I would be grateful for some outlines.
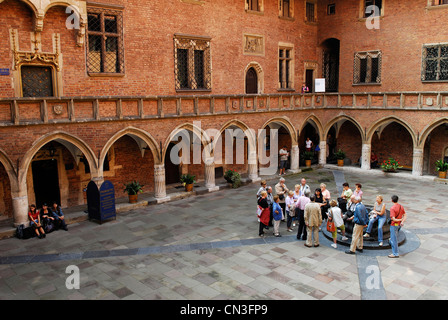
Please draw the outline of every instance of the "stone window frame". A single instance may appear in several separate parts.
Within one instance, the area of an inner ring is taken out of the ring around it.
[[[318,5],[317,0],[305,0],[304,3],[304,10],[305,16],[304,18],[306,23],[309,24],[317,24],[318,21],[317,8]],[[310,20],[308,16],[308,8],[307,10],[308,4],[313,4],[314,6],[314,11],[313,18]]]
[[[245,7],[245,11],[248,13],[259,14],[263,15],[264,13],[264,0],[244,0]],[[257,2],[258,4],[258,10],[251,9],[250,6],[251,2]]]
[[[280,42],[278,45],[277,63],[278,75],[278,91],[295,91],[294,83],[295,63],[295,54],[294,45],[290,43],[286,43]],[[282,67],[280,61],[289,61],[289,66],[288,79],[286,79],[286,67],[286,63],[282,63]],[[280,56],[280,50],[286,50],[290,52],[288,58],[285,56]],[[280,75],[280,68],[284,69]],[[286,80],[287,80],[288,85],[286,85]],[[282,77],[280,80],[280,76]]]
[[[354,85],[381,85],[382,79],[382,54],[381,50],[373,50],[371,51],[356,52],[354,58],[353,84]],[[360,81],[361,63],[362,59],[367,59],[366,72],[366,79],[370,79],[370,81],[362,82]],[[372,77],[371,73],[372,69],[372,58],[378,58],[378,73],[375,81],[372,81],[371,77]]]
[[[364,20],[366,19],[375,17],[373,14],[369,16],[366,16],[366,8],[368,7],[366,1],[374,1],[376,4],[376,1],[381,1],[381,11],[379,16],[376,16],[381,18],[384,16],[385,12],[386,0],[360,0],[359,15],[359,19]]]
[[[205,4],[205,0],[179,0],[182,2],[190,4],[199,5],[203,5]]]
[[[287,20],[294,21],[294,7],[295,1],[293,0],[278,0],[278,7],[279,13],[278,11],[279,18]],[[286,16],[283,14],[284,8],[284,2],[287,1],[288,1],[289,5],[288,16]]]
[[[53,89],[53,96],[58,97],[63,96],[62,65],[61,43],[60,34],[52,34],[53,52],[41,52],[41,33],[37,32],[31,33],[31,45],[32,51],[25,51],[20,49],[19,44],[19,34],[17,29],[9,29],[10,42],[13,58],[13,64],[11,72],[14,84],[14,94],[18,97],[23,97],[22,78],[22,66],[26,66],[47,67],[51,69]]]
[[[327,5],[327,16],[330,15],[335,15],[336,13],[336,3],[331,3]],[[333,8],[334,9],[333,14],[330,9],[331,8]]]
[[[102,35],[104,39],[107,33],[103,30],[99,32],[95,31],[89,31],[89,27],[87,22],[86,31],[86,66],[87,74],[92,77],[98,76],[100,77],[109,76],[113,77],[125,75],[125,68],[124,45],[124,28],[123,23],[124,19],[123,15],[124,7],[120,6],[110,5],[105,5],[89,2],[87,4],[87,16],[92,13],[95,14],[100,14],[102,18],[101,24],[104,25],[104,15],[117,16],[117,33],[113,35],[118,37],[118,42],[117,44],[118,48],[118,53],[117,57],[120,70],[116,72],[97,72],[89,70],[89,35]],[[102,42],[102,48],[105,48],[104,40]],[[101,52],[102,56],[105,52]]]
[[[448,82],[448,77],[445,79],[440,79],[440,61],[442,58],[440,57],[441,49],[442,47],[446,47],[448,51],[448,43],[437,43],[435,44],[424,44],[422,47],[422,65],[421,76],[421,80],[423,83],[434,82]],[[437,60],[437,65],[438,63],[436,74],[437,72],[436,79],[432,79],[428,80],[426,78],[427,53],[427,49],[430,48],[435,48],[438,47],[439,49],[439,56],[433,60]]]
[[[443,7],[448,8],[448,0],[427,0],[427,8],[434,7],[438,8]]]
[[[212,87],[212,77],[211,70],[212,72],[211,57],[211,37],[207,36],[200,36],[175,33],[173,38],[174,42],[174,64],[175,86],[176,92],[205,91],[211,91]],[[178,49],[184,49],[188,50],[187,59],[188,87],[182,87],[179,79],[178,58]],[[197,87],[195,76],[195,56],[193,52],[197,50],[203,51],[204,83],[204,87]]]

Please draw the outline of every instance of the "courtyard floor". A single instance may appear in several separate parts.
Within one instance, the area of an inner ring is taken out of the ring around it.
[[[293,233],[286,232],[286,223],[281,224],[281,238],[273,237],[270,229],[265,238],[259,238],[256,214],[256,193],[260,183],[249,184],[237,189],[225,189],[161,204],[145,206],[117,214],[117,219],[102,224],[86,221],[70,224],[68,232],[58,231],[48,234],[45,239],[4,239],[0,241],[0,300],[42,300],[46,299],[67,300],[159,299],[168,300],[235,300],[350,299],[359,300],[382,299],[448,299],[448,185],[425,179],[404,179],[400,176],[373,174],[324,168],[286,176],[286,184],[291,190],[304,176],[313,191],[323,181],[335,199],[339,194],[337,185],[342,179],[353,185],[358,182],[363,183],[364,204],[373,204],[377,195],[382,194],[389,209],[391,194],[397,194],[408,215],[407,223],[403,229],[408,240],[400,249],[402,255],[397,259],[388,258],[389,250],[366,250],[355,255],[344,254],[347,247],[340,244],[336,250],[330,246],[331,242],[320,233],[320,247],[306,248],[304,242],[296,239],[296,226]],[[73,266],[79,270],[79,289],[67,287]],[[267,181],[274,186],[279,176]]]

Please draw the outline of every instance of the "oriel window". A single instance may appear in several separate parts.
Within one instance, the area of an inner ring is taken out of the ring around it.
[[[87,53],[87,69],[89,74],[124,74],[124,54],[123,43],[122,20],[122,11],[96,8],[95,8],[93,9],[88,9],[88,13],[87,42],[88,46]]]

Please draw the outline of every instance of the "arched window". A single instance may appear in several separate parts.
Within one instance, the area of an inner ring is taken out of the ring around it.
[[[246,74],[246,94],[257,94],[258,92],[258,76],[256,70],[252,67],[250,68],[249,68]]]

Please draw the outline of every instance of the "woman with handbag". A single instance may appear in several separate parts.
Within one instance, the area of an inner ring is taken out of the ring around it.
[[[262,237],[264,236],[264,228],[269,225],[270,215],[270,210],[269,205],[267,201],[267,192],[262,190],[261,194],[261,198],[259,198],[258,203],[258,217],[260,222],[259,223],[259,236]]]
[[[344,241],[349,239],[345,236],[345,227],[344,222],[342,216],[342,212],[340,208],[338,206],[338,202],[335,200],[331,200],[330,203],[330,208],[327,213],[328,218],[327,223],[327,230],[332,233],[333,242],[335,242],[331,245],[333,248],[337,248],[337,229],[339,228],[342,232],[342,240]]]

